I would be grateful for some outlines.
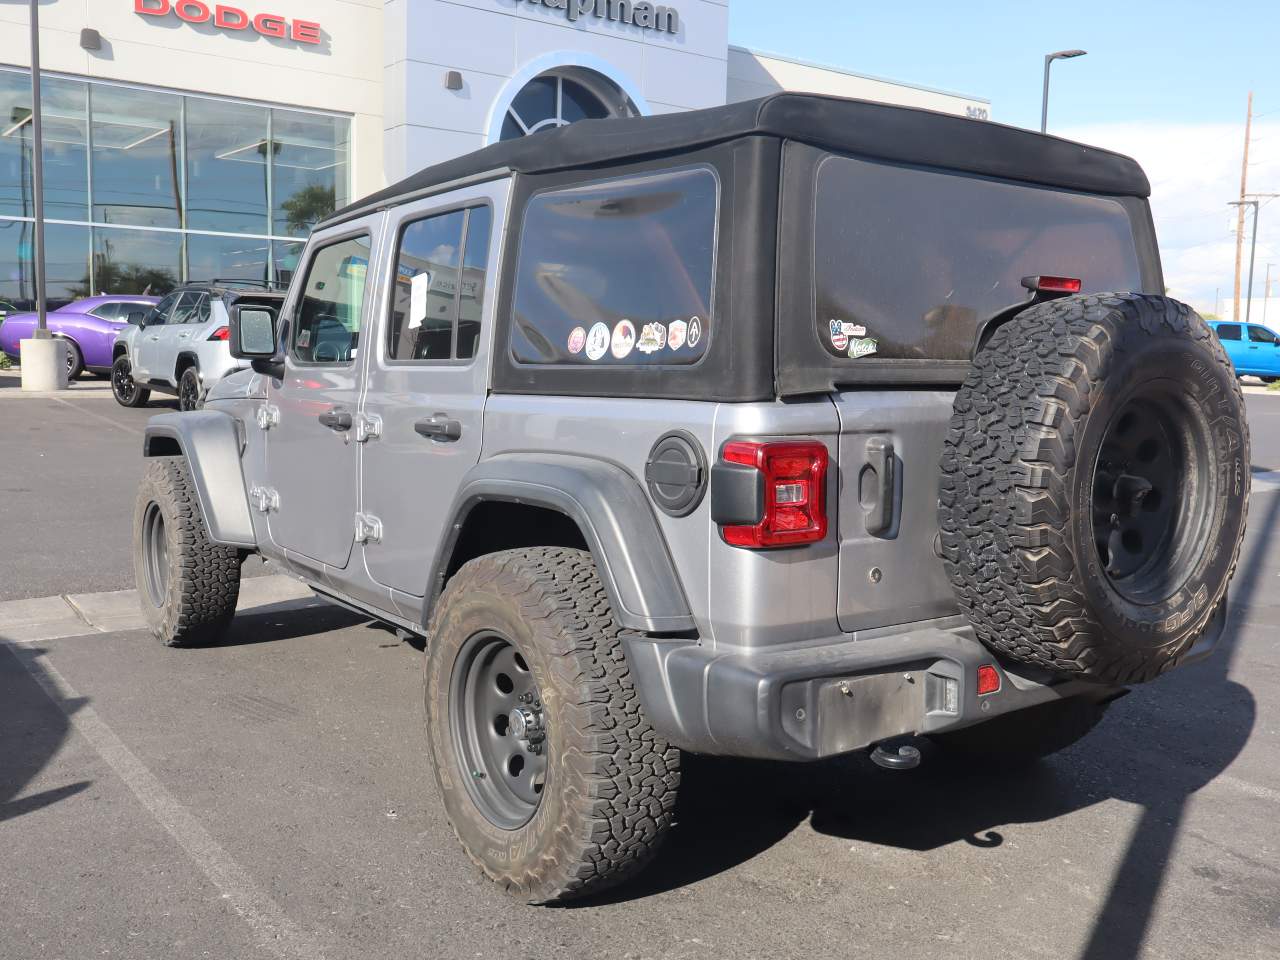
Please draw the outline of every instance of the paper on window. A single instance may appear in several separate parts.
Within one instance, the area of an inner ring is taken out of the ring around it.
[[[408,325],[409,329],[418,329],[426,318],[427,310],[427,296],[432,284],[432,275],[428,270],[411,277],[411,294],[410,315]]]

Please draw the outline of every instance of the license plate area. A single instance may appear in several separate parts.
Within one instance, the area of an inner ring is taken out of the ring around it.
[[[926,714],[926,671],[914,670],[837,679],[823,683],[818,692],[818,716],[817,747],[820,756],[845,753],[891,737],[919,731]]]

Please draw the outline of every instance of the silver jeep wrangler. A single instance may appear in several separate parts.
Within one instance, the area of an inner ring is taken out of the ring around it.
[[[1239,385],[1217,340],[1193,310],[1165,297],[1144,172],[1128,157],[1017,129],[880,104],[787,94],[697,113],[584,123],[500,144],[426,170],[333,216],[314,231],[284,305],[236,304],[228,320],[231,352],[253,366],[214,385],[203,411],[154,417],[147,428],[134,543],[140,594],[156,636],[171,647],[215,643],[235,612],[241,560],[259,553],[330,599],[425,640],[426,742],[447,812],[468,855],[493,880],[533,903],[590,895],[631,875],[651,857],[671,824],[683,752],[806,762],[869,748],[884,767],[915,765],[920,737],[973,762],[1028,761],[1078,741],[1126,686],[1208,654],[1220,636],[1247,511],[1248,437]]]

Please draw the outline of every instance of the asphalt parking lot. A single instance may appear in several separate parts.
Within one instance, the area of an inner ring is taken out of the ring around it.
[[[525,908],[483,882],[461,852],[443,815],[421,743],[420,651],[343,610],[295,602],[266,602],[243,613],[225,645],[195,652],[162,650],[143,632],[88,618],[81,634],[25,641],[0,605],[0,952],[2,958],[543,958],[945,957],[950,958],[1274,958],[1280,936],[1280,570],[1280,396],[1249,395],[1255,481],[1249,530],[1232,596],[1233,625],[1217,656],[1129,694],[1085,742],[1021,775],[981,775],[929,765],[911,773],[886,774],[857,759],[813,769],[689,758],[677,825],[661,858],[638,881],[596,901],[559,909]],[[132,588],[129,541],[143,422],[157,410],[123,411],[89,381],[68,398],[22,398],[0,384],[0,602]]]

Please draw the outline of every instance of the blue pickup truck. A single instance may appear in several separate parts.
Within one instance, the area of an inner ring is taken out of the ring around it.
[[[1280,335],[1268,328],[1260,325],[1234,322],[1210,321],[1209,325],[1213,328],[1239,376],[1250,375],[1259,377],[1269,384],[1280,380]]]

